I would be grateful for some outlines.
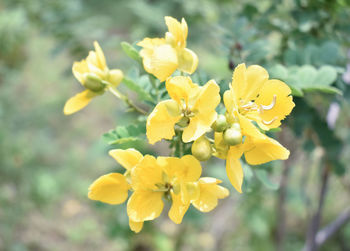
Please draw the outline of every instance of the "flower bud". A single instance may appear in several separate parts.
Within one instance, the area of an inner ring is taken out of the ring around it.
[[[92,73],[88,73],[85,78],[84,87],[94,92],[98,92],[104,89],[105,85],[102,82],[102,81],[96,74]]]
[[[193,156],[194,156],[200,161],[206,161],[210,158],[212,154],[212,150],[211,145],[207,138],[204,136],[203,136],[199,138],[192,144],[192,148],[191,148]]]
[[[226,143],[231,146],[233,146],[242,143],[242,135],[240,127],[238,123],[234,123],[231,128],[227,129],[224,133],[223,136],[225,143]]]
[[[227,127],[226,117],[223,115],[218,115],[218,116],[215,122],[213,123],[212,128],[217,132],[223,132]]]
[[[108,81],[112,86],[117,87],[121,82],[123,78],[123,73],[122,71],[117,69],[114,69],[109,71]]]
[[[178,123],[177,121],[177,125],[181,127],[187,127],[189,125],[190,121],[191,120],[187,117],[182,117]]]

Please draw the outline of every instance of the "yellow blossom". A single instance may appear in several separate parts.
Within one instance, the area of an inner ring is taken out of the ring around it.
[[[74,62],[72,70],[75,78],[87,89],[79,93],[74,96],[67,101],[64,107],[64,114],[69,115],[74,113],[80,110],[89,104],[90,101],[95,97],[103,94],[108,87],[117,87],[123,79],[123,73],[119,69],[115,69],[109,70],[106,63],[105,57],[101,48],[96,40],[94,43],[95,51],[90,51],[87,58],[78,62]]]
[[[158,157],[157,159],[150,155],[146,155],[133,171],[131,176],[133,193],[128,202],[127,207],[127,212],[131,221],[138,222],[149,221],[158,217],[162,212],[164,205],[162,197],[171,198],[172,205],[168,214],[171,220],[178,224],[180,223],[191,202],[199,197],[199,188],[197,182],[200,176],[202,169],[199,162],[192,155],[187,155],[181,158],[169,157]]]
[[[132,170],[143,158],[142,154],[134,149],[130,149],[124,150],[117,149],[115,150],[111,150],[109,153],[116,161],[126,169],[124,175],[117,173],[111,173],[100,177],[89,187],[89,191],[88,195],[89,199],[99,201],[110,204],[120,204],[126,201],[128,196],[128,192],[131,188],[130,182],[130,178]],[[136,222],[129,219],[129,224],[132,231],[136,232],[142,231],[143,222]]]
[[[210,80],[202,87],[193,83],[190,77],[178,76],[176,77],[168,78],[166,82],[166,88],[171,99],[160,102],[154,109],[147,119],[147,136],[150,143],[153,144],[162,139],[170,139],[175,135],[174,127],[176,123],[183,128],[182,140],[185,142],[190,142],[196,140],[205,133],[211,130],[212,123],[216,120],[217,114],[215,110],[220,101],[219,87],[214,80]]]
[[[229,90],[224,93],[224,99],[228,129],[222,133],[215,132],[215,140],[216,156],[220,158],[226,159],[226,171],[230,181],[237,191],[242,192],[241,188],[243,181],[243,170],[241,166],[240,159],[243,153],[247,162],[252,165],[259,165],[270,161],[279,159],[284,160],[289,157],[289,151],[276,141],[262,133],[252,124],[252,120],[258,123],[261,128],[266,130],[278,127],[283,119],[290,113],[294,106],[292,99],[290,89],[284,82],[277,80],[268,80],[269,76],[265,69],[259,66],[255,65],[246,68],[244,64],[239,64],[234,72],[232,84]]]
[[[177,69],[187,73],[191,74],[196,70],[198,63],[198,57],[194,52],[186,47],[186,41],[188,32],[188,28],[185,19],[182,19],[181,23],[172,17],[166,16],[165,21],[169,31],[165,33],[165,38],[146,38],[137,44],[142,47],[140,55],[143,59],[143,63],[145,70],[158,78],[161,82],[166,80]]]
[[[192,202],[195,208],[202,212],[208,212],[212,210],[216,207],[218,203],[218,199],[222,199],[227,197],[229,195],[229,191],[225,188],[221,186],[217,185],[223,181],[221,181],[217,179],[209,177],[202,177],[204,178],[200,178],[198,182],[200,191],[200,195],[197,199]]]
[[[244,142],[233,146],[228,146],[223,137],[223,133],[215,132],[215,145],[216,151],[215,156],[226,159],[226,172],[231,183],[238,192],[242,192],[241,188],[243,181],[243,170],[240,161],[241,156],[244,154],[247,163],[253,165],[259,165],[276,159],[284,160],[289,157],[289,151],[275,140],[260,132],[249,120],[243,116],[239,115],[238,119],[240,124],[243,136],[245,137]]]
[[[295,105],[291,95],[291,89],[282,81],[274,79],[269,79],[269,73],[262,67],[257,65],[253,65],[246,68],[245,64],[240,64],[235,68],[230,89],[225,94],[230,101],[228,102],[232,112],[236,112],[251,120],[256,121],[263,130],[279,127],[282,121],[292,110]]]

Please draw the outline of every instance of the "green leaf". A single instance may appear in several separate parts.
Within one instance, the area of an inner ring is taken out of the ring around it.
[[[142,139],[135,137],[125,137],[127,138],[123,138],[117,139],[108,143],[111,145],[114,144],[118,144],[118,145],[127,143],[131,143],[139,141],[142,141]]]
[[[123,126],[120,126],[116,128],[116,132],[118,136],[122,138],[122,137],[126,137],[130,135],[129,134],[127,128]]]
[[[338,59],[339,53],[339,46],[336,42],[330,41],[326,41],[328,42],[323,43],[319,50],[319,59],[322,63],[323,64],[336,64]]]
[[[264,185],[269,189],[273,190],[277,190],[279,187],[279,185],[271,182],[266,171],[267,170],[260,169],[256,169],[255,172],[256,176],[263,184]]]
[[[124,52],[132,59],[136,61],[141,64],[142,62],[142,60],[141,56],[140,56],[138,51],[130,44],[126,42],[121,42],[121,45]]]
[[[299,69],[297,74],[300,82],[302,86],[309,86],[313,84],[314,82],[314,80],[317,75],[318,74],[316,69],[313,66],[309,65],[304,65]]]
[[[280,64],[278,64],[276,65],[270,69],[269,70],[269,74],[271,78],[275,79],[284,80],[288,78],[288,71],[286,67]]]
[[[294,86],[288,86],[291,88],[292,92],[291,94],[293,95],[291,96],[302,97],[304,96],[304,94],[301,88]]]
[[[330,85],[336,81],[337,77],[337,73],[336,69],[330,66],[323,66],[318,70],[317,74],[314,79],[313,84],[315,86],[326,86]]]
[[[144,139],[146,131],[146,124],[145,126],[146,121],[139,121],[134,124],[126,126],[119,126],[112,130],[111,130],[103,135],[103,139],[110,145],[115,144],[122,144],[139,141],[144,141]]]
[[[132,80],[126,77],[124,77],[123,82],[130,90],[134,91],[138,94],[141,99],[149,101],[154,101],[150,94],[147,92],[140,86]]]
[[[304,91],[309,92],[320,91],[326,93],[332,94],[336,94],[343,95],[343,93],[340,89],[330,86],[318,86],[316,87],[312,87],[304,88]]]

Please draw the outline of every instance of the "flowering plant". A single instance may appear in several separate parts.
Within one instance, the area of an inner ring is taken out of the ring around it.
[[[232,82],[227,84],[227,89],[221,98],[219,85],[213,79],[206,82],[194,83],[192,74],[197,69],[198,58],[194,51],[187,48],[188,27],[184,19],[180,22],[171,17],[164,17],[169,30],[163,38],[146,38],[136,44],[141,47],[140,51],[124,41],[122,46],[127,55],[140,63],[152,88],[149,92],[141,87],[139,82],[125,75],[118,69],[109,70],[102,50],[97,42],[94,43],[95,51],[91,51],[86,59],[73,64],[73,74],[86,90],[69,99],[64,108],[64,113],[68,115],[76,112],[83,108],[95,97],[104,94],[107,90],[126,103],[131,109],[139,114],[136,124],[128,128],[113,130],[108,134],[112,144],[119,145],[137,140],[145,134],[150,145],[162,140],[168,140],[172,156],[160,156],[144,155],[134,148],[110,150],[110,155],[127,170],[123,174],[112,173],[101,176],[90,186],[88,195],[90,199],[110,204],[120,204],[126,202],[130,190],[132,194],[127,203],[127,212],[130,228],[135,232],[140,232],[145,221],[150,221],[158,217],[163,210],[164,200],[172,202],[168,215],[173,222],[179,224],[191,204],[201,212],[209,212],[217,206],[218,200],[229,196],[229,190],[220,185],[222,181],[213,177],[202,177],[202,167],[200,161],[205,162],[213,156],[226,160],[226,170],[228,178],[234,188],[241,194],[244,174],[240,159],[244,155],[247,164],[257,165],[276,160],[286,160],[289,156],[289,151],[278,142],[266,135],[267,131],[278,128],[285,117],[290,114],[294,106],[290,87],[280,80],[270,79],[267,71],[262,66],[254,65],[247,67],[243,64],[238,65],[233,73]],[[143,104],[142,108],[117,89],[121,82],[138,93]],[[219,110],[222,101],[224,106]]]

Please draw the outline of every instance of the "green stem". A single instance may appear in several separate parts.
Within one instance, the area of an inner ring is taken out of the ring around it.
[[[156,93],[156,98],[158,104],[160,99],[159,93],[159,89],[156,83],[156,82],[155,78],[151,75],[149,75],[149,79],[151,83],[153,88],[154,88]]]
[[[109,87],[108,89],[113,95],[122,100],[129,106],[139,113],[146,116],[147,112],[137,106],[126,96],[121,93],[116,89],[112,87]]]

